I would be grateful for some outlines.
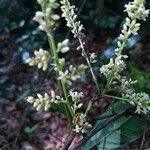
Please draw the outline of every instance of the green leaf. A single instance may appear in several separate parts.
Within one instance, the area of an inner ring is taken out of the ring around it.
[[[84,150],[92,150],[94,146],[98,145],[98,147],[99,149],[108,150],[121,147],[123,145],[131,142],[135,140],[141,136],[144,130],[145,126],[144,122],[143,122],[137,118],[133,117],[127,117],[129,118],[124,117],[115,122],[111,124],[106,128],[99,132],[88,141],[84,147]]]
[[[113,132],[120,128],[126,121],[128,121],[129,118],[126,118],[124,117],[120,119],[113,123],[109,125],[105,128],[99,132],[94,136],[85,144],[84,149],[85,150],[89,150],[93,148],[95,146],[99,144],[99,143],[104,141],[106,137],[107,137]]]
[[[118,113],[127,109],[131,106],[129,103],[126,103],[119,101],[111,104],[113,105],[109,107],[103,114],[98,117],[97,116],[97,120],[99,120],[97,123],[101,122],[103,117],[104,119],[105,117],[108,118],[106,117],[111,116]]]
[[[35,124],[34,126],[30,127],[26,126],[28,127],[25,127],[24,132],[30,135],[35,133],[39,126],[39,124]]]
[[[105,128],[99,132],[88,141],[87,142],[84,147],[84,150],[93,150],[93,147],[98,146],[99,149],[101,150],[103,146],[105,149],[103,150],[109,150],[115,148],[121,147],[123,145],[131,142],[135,140],[140,137],[140,136],[144,130],[145,126],[144,122],[134,117],[130,117],[132,116],[128,117],[123,117],[109,125]],[[119,112],[125,110],[129,107],[129,105],[124,103],[118,102],[113,105],[112,109],[108,109],[104,114],[99,117],[99,119],[102,118],[106,117],[110,115],[113,115],[113,112],[118,113]],[[107,119],[100,119],[102,120],[98,120],[94,128],[101,122],[102,122]],[[113,108],[113,111],[112,110]]]
[[[128,121],[117,130],[114,131],[101,142],[100,141],[99,147],[98,145],[99,150],[103,149],[104,150],[110,150],[110,148],[113,149],[121,147],[123,145],[134,141],[142,135],[140,134],[142,134],[145,127],[145,125],[142,121],[137,119],[138,118],[132,117],[128,120]]]
[[[113,149],[118,148],[120,145],[120,139],[121,141],[120,136],[117,136],[121,134],[120,130],[118,130],[109,135],[109,137],[104,139],[98,146],[98,149],[101,150],[101,149],[106,150],[110,150],[110,148]]]
[[[134,62],[131,62],[127,65],[130,67],[131,71],[131,77],[133,80],[137,80],[139,82],[137,82],[135,87],[137,91],[138,90],[141,91],[142,89],[142,91],[146,89],[147,89],[148,85],[147,84],[150,77],[150,73],[148,72],[141,71],[138,67]]]
[[[132,67],[132,78],[133,80],[137,80],[138,81],[136,85],[139,89],[143,89],[145,87],[146,81],[144,77],[143,72],[138,69],[134,67]]]
[[[32,90],[28,90],[24,91],[21,95],[17,97],[16,102],[18,102],[22,100],[28,96],[31,91]]]

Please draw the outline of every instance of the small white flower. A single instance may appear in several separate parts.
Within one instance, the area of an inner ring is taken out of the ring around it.
[[[43,69],[44,72],[48,67],[48,66],[50,59],[50,55],[48,51],[41,49],[38,50],[40,51],[34,51],[35,57],[27,59],[26,63],[27,63],[31,66],[36,66],[40,69]]]
[[[71,6],[68,0],[62,0],[59,2],[63,5],[61,7],[62,13],[63,11],[62,17],[64,17],[67,22],[67,26],[71,28],[72,29],[71,31],[74,35],[74,37],[76,37],[82,34],[82,30],[84,29],[82,23],[81,25],[80,21],[76,21],[77,17],[77,15],[75,13],[75,6]]]
[[[133,2],[129,2],[129,4],[124,6],[126,7],[126,10],[124,10],[128,13],[128,17],[126,17],[125,22],[123,26],[123,28],[119,37],[119,41],[117,43],[117,47],[115,50],[116,57],[114,60],[110,59],[110,63],[106,65],[104,65],[100,68],[100,72],[105,75],[106,79],[108,79],[108,77],[113,76],[113,79],[118,79],[120,76],[121,72],[125,69],[126,69],[126,65],[123,59],[126,59],[127,57],[126,55],[122,55],[122,52],[126,45],[129,38],[132,34],[135,35],[139,34],[137,32],[140,28],[140,23],[137,23],[138,20],[145,20],[148,16],[149,10],[145,10],[144,1],[142,0],[134,0]]]
[[[97,59],[97,55],[94,53],[90,53],[90,62],[92,63],[96,63],[97,62],[96,57]]]
[[[56,0],[48,0],[50,1],[42,0],[37,0],[39,4],[40,4],[42,8],[44,8],[43,12],[41,11],[36,12],[35,17],[32,19],[38,22],[39,24],[39,29],[48,33],[48,31],[50,31],[53,27],[56,21],[60,19],[60,16],[54,13],[56,12],[54,12],[59,6],[59,2],[58,4]]]
[[[33,104],[33,107],[35,107],[37,111],[42,110],[48,111],[47,110],[52,106],[50,105],[54,103],[57,104],[64,101],[63,98],[59,97],[61,96],[56,95],[54,91],[51,91],[51,95],[50,96],[46,93],[45,92],[44,96],[38,93],[37,96],[37,98],[35,98],[31,96],[28,97],[27,100],[29,103]]]
[[[77,67],[72,66],[74,65],[70,65],[68,70],[63,71],[59,71],[59,75],[58,79],[61,80],[63,80],[66,84],[71,85],[73,84],[71,83],[79,79],[85,74],[85,70],[87,69],[87,66],[83,64],[81,64]]]
[[[27,99],[28,102],[32,104],[33,102],[34,104],[34,98],[31,96],[30,95]]]
[[[46,1],[44,0],[37,0],[37,2],[41,5]]]
[[[71,49],[68,47],[69,41],[67,38],[66,40],[65,40],[60,43],[59,42],[57,47],[58,51],[63,52],[61,53],[66,53]]]
[[[78,92],[76,91],[74,92],[70,91],[70,93],[69,93],[73,101],[79,102],[81,99],[82,98],[84,97],[82,92]]]
[[[78,132],[83,133],[87,133],[90,128],[92,127],[91,124],[89,124],[86,120],[86,116],[82,113],[77,113],[74,118],[73,121],[74,127],[73,131],[77,132],[75,133],[80,133]]]
[[[148,94],[144,93],[140,92],[142,93],[136,93],[135,90],[133,86],[137,81],[133,81],[130,79],[125,78],[127,77],[123,77],[120,79],[121,83],[121,87],[120,89],[122,93],[122,97],[126,99],[126,101],[130,103],[132,105],[136,107],[136,112],[138,113],[142,113],[147,114],[149,112],[150,108],[150,96]]]
[[[41,11],[37,11],[34,18],[32,19],[38,22],[39,22],[44,19],[42,18],[46,15]]]

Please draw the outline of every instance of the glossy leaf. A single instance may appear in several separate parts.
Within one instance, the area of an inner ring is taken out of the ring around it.
[[[107,149],[120,147],[125,144],[129,143],[135,140],[141,136],[145,127],[145,123],[137,118],[131,116],[129,117],[123,117],[109,125],[101,131],[99,132],[94,136],[85,144],[84,149],[85,150],[93,150],[93,147],[98,146],[98,148],[101,150],[103,146],[104,148],[104,150]],[[99,117],[99,118],[100,120],[98,120],[95,126],[96,127],[98,123],[102,122],[107,119],[107,116],[109,116],[113,115],[113,112],[114,112],[117,113],[121,111],[126,110],[129,106],[128,104],[117,102],[117,103],[113,105],[113,110],[112,112],[112,109],[107,110],[104,114]],[[103,118],[106,117],[106,119],[100,119],[101,118]]]

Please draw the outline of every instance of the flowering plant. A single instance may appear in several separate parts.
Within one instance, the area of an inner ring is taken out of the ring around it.
[[[35,18],[33,19],[39,23],[39,29],[46,32],[48,39],[50,47],[50,51],[45,50],[41,49],[34,52],[35,57],[29,58],[26,62],[31,66],[36,66],[44,71],[48,70],[52,65],[56,75],[59,83],[60,93],[56,95],[55,91],[51,91],[51,93],[49,96],[46,92],[43,97],[39,92],[36,98],[30,96],[26,99],[30,103],[38,110],[47,110],[51,108],[54,104],[58,105],[63,104],[65,112],[73,132],[79,133],[79,132],[83,134],[88,132],[92,127],[91,123],[87,121],[87,116],[88,112],[92,107],[92,102],[90,101],[85,111],[79,111],[83,105],[83,101],[84,95],[81,90],[80,92],[71,90],[72,84],[78,80],[84,75],[86,70],[89,70],[96,87],[98,95],[102,97],[109,97],[117,99],[124,103],[128,103],[135,108],[135,112],[141,114],[148,114],[150,110],[150,98],[148,94],[141,92],[137,93],[133,86],[136,82],[124,75],[124,71],[127,67],[126,66],[125,59],[129,57],[123,54],[123,51],[127,43],[130,36],[138,34],[138,30],[140,29],[140,23],[137,21],[141,20],[145,21],[150,11],[145,9],[145,0],[135,0],[126,5],[125,6],[125,11],[128,15],[125,20],[121,33],[119,36],[115,52],[116,58],[111,58],[109,64],[104,65],[100,67],[100,73],[104,75],[107,81],[106,85],[102,89],[94,72],[91,64],[96,62],[96,53],[88,54],[85,49],[85,44],[83,41],[84,32],[84,28],[80,21],[77,20],[77,16],[75,12],[75,6],[70,4],[69,0],[61,0],[59,4],[56,0],[37,0],[41,7],[41,11],[36,12]],[[78,41],[79,45],[76,49],[81,51],[81,54],[86,61],[87,64],[81,64],[77,66],[71,65],[67,66],[65,58],[60,58],[58,54],[61,53],[68,53],[70,50],[69,44],[70,42],[68,38],[61,42],[55,41],[55,33],[54,29],[56,21],[57,21],[62,17],[55,13],[56,9],[60,7],[62,11],[62,15],[65,19],[67,23],[66,25],[70,28],[73,35]],[[112,86],[116,86],[120,89],[117,94],[121,96],[119,97],[111,95],[107,95],[111,90]]]

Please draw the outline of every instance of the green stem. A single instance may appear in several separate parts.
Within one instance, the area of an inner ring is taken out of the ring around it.
[[[69,101],[67,92],[64,81],[62,80],[60,80],[60,87],[62,92],[65,99],[64,107],[66,115],[67,115],[67,118],[70,124],[71,127],[73,116],[74,116],[73,109],[72,111],[70,103]],[[57,67],[58,71],[55,73],[57,73],[57,77],[58,75],[60,70],[62,69],[60,63],[59,65],[59,60],[56,46],[53,33],[50,31],[51,32],[47,31],[48,39],[49,44],[51,49],[51,52],[50,52],[54,60],[54,62]],[[48,24],[48,17],[46,17],[44,18],[47,24]],[[43,13],[44,11],[45,13],[45,10],[46,6],[42,6]]]
[[[103,91],[102,90],[102,95],[106,95],[104,94],[107,93],[110,88],[110,86],[111,86],[113,81],[115,77],[116,70],[116,66],[114,66],[113,71],[110,77],[108,78],[107,83]],[[126,37],[125,41],[123,41],[121,48],[123,50],[125,48],[127,41],[128,43],[128,39],[130,36],[130,35]],[[121,50],[118,55],[120,56],[122,53],[122,52]]]
[[[65,84],[63,80],[60,80],[61,90],[64,96],[66,104],[65,102],[64,105],[64,106],[67,117],[71,125],[72,120],[74,115],[72,110],[71,107],[68,97],[68,96]],[[49,43],[51,48],[54,61],[55,65],[56,65],[58,70],[57,73],[58,75],[58,71],[61,71],[61,65],[59,64],[59,60],[56,46],[54,38],[54,35],[51,33],[49,33],[48,36]]]
[[[103,95],[106,97],[115,99],[120,100],[127,101],[128,102],[130,100],[123,98],[114,96],[108,95]]]
[[[99,94],[100,92],[100,90],[97,79],[92,68],[90,61],[85,51],[83,43],[80,37],[78,37],[79,42],[82,50],[82,54],[83,53],[88,65],[90,69],[90,70],[93,80],[94,81],[98,91]]]
[[[102,96],[106,94],[104,93],[107,93],[111,85],[114,78],[112,74],[108,79],[107,82],[107,83],[103,91],[102,92]]]
[[[78,40],[80,44],[82,50],[82,54],[83,53],[88,65],[90,69],[90,70],[93,80],[94,81],[98,91],[98,93],[100,93],[100,89],[98,83],[98,82],[94,73],[89,59],[86,53],[83,43],[82,38],[81,40],[80,35],[77,35]],[[74,21],[72,17],[70,17],[70,20],[74,29],[76,30],[76,33],[78,33],[78,31]],[[69,10],[69,8],[70,7],[67,2],[66,3],[66,4]]]
[[[117,52],[116,55],[117,57],[122,55],[122,52],[126,45],[130,36],[132,35],[131,30],[132,30],[132,26],[131,25],[134,20],[136,23],[136,18],[133,18],[131,23],[130,24],[129,28],[126,34],[126,36],[124,40],[121,45],[120,49],[121,49],[118,54]],[[106,92],[107,94],[107,92],[112,84],[113,81],[115,77],[115,73],[117,73],[116,68],[116,66],[113,66],[115,67],[111,69],[113,70],[111,75],[109,79],[108,77],[107,84],[108,85],[106,85],[104,90],[103,90],[102,94],[103,96]],[[136,12],[135,17],[137,14]]]

